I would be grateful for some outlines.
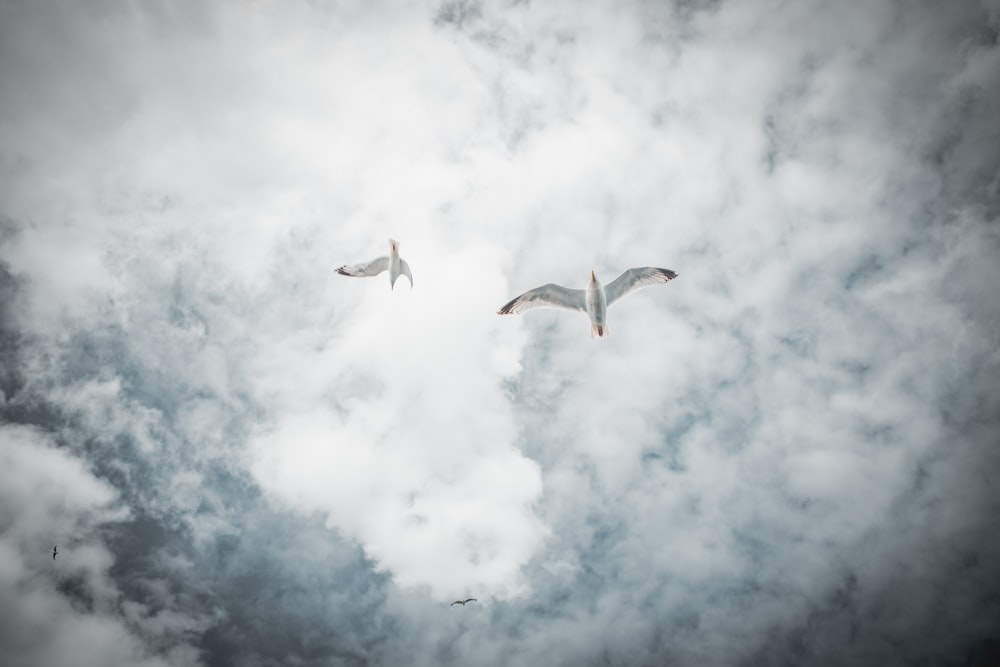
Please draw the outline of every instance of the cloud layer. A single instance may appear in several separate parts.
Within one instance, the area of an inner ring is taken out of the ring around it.
[[[759,2],[592,3],[582,6],[482,3],[190,5],[7,5],[0,9],[0,300],[2,446],[0,614],[18,621],[0,634],[0,650],[11,664],[464,664],[988,664],[998,656],[997,476],[1000,162],[1000,6],[995,2],[798,4]],[[522,291],[549,281],[581,288],[592,269],[605,281],[643,264],[677,269],[680,279],[633,294],[610,309],[610,338],[592,342],[583,316],[552,310],[498,318],[495,308]],[[390,235],[412,267],[415,285],[340,277],[332,268],[385,254]],[[468,595],[480,600],[464,609],[447,604]]]

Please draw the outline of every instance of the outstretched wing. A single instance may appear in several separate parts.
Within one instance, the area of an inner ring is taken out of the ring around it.
[[[478,601],[477,600],[476,598],[469,598],[465,600],[463,604],[466,603],[474,601]]]
[[[401,275],[405,275],[408,279],[411,284],[411,290],[413,286],[413,280],[411,272],[407,262],[400,257],[400,267]]]
[[[464,606],[465,602],[460,600],[456,600],[449,605],[452,606],[453,606],[457,604],[460,604]]]
[[[498,314],[506,314],[519,313],[531,308],[540,307],[553,307],[574,310],[586,311],[585,291],[581,289],[570,289],[551,283],[530,290],[513,299],[498,310]]]
[[[668,282],[678,276],[677,272],[667,269],[652,267],[629,268],[605,287],[606,302],[608,306],[630,292],[643,287],[655,284]]]
[[[355,277],[368,277],[375,276],[389,269],[389,257],[380,257],[365,264],[344,265],[335,270],[340,274]]]

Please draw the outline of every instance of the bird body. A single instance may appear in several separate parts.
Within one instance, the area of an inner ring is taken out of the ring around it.
[[[507,303],[498,310],[498,314],[512,314],[536,307],[553,307],[586,312],[591,322],[591,337],[603,337],[608,334],[607,319],[607,310],[613,303],[635,289],[658,283],[665,283],[677,277],[677,273],[671,270],[654,267],[639,267],[627,270],[606,286],[602,285],[597,278],[595,272],[591,271],[586,290],[568,288],[551,283],[529,290]]]
[[[603,337],[606,331],[607,307],[607,297],[605,289],[597,279],[593,270],[590,275],[590,279],[586,291],[586,296],[585,300],[586,310],[591,320],[591,336]]]
[[[399,242],[389,238],[390,250],[390,255],[378,258],[362,264],[344,265],[336,269],[339,274],[354,277],[372,277],[380,274],[385,271],[389,270],[390,286],[394,290],[394,284],[400,275],[405,275],[413,286],[413,279],[407,262],[399,256]]]

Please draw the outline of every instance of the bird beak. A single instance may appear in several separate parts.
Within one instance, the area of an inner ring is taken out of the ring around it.
[[[596,279],[595,273],[592,269],[591,273],[590,278],[591,281],[595,281]]]

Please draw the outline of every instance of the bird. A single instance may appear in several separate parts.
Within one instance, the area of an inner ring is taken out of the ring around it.
[[[399,256],[399,242],[389,238],[390,250],[390,255],[377,258],[366,263],[349,265],[344,265],[336,269],[339,274],[354,277],[373,277],[387,270],[389,271],[390,285],[392,290],[399,275],[406,275],[413,288],[413,280],[408,263]]]
[[[457,604],[464,606],[468,603],[470,602],[477,601],[477,599],[475,598],[468,598],[464,600],[457,600],[451,603],[449,606],[453,606]]]
[[[54,546],[52,556],[54,561],[55,560],[58,552],[57,551],[57,546],[58,545]]]
[[[650,285],[669,282],[678,276],[675,271],[656,267],[638,267],[626,270],[614,280],[605,286],[599,282],[594,271],[591,271],[588,284],[585,289],[572,289],[551,283],[532,289],[515,298],[500,308],[497,313],[502,315],[519,313],[534,307],[553,307],[586,312],[591,320],[591,337],[603,337],[608,335],[607,316],[607,308],[631,291]]]

